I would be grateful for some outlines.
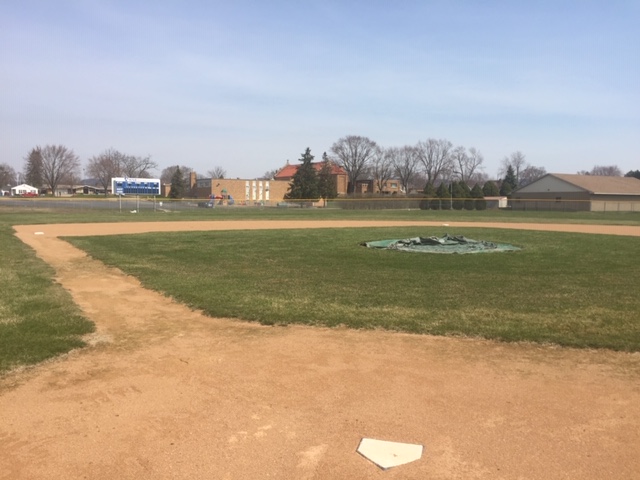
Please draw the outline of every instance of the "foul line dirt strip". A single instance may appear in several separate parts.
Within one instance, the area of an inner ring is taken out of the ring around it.
[[[30,233],[38,229],[49,236],[76,236],[181,231],[240,230],[328,228],[389,227],[439,227],[451,229],[460,228],[494,228],[583,233],[634,236],[640,236],[640,226],[597,225],[579,224],[497,223],[453,222],[393,221],[236,221],[140,222],[85,224],[30,225],[14,227],[20,237],[23,232],[28,236],[22,240],[27,240]]]
[[[312,479],[480,479],[611,479],[636,478],[640,463],[640,355],[390,333],[302,327],[268,327],[231,320],[208,318],[159,294],[142,288],[136,279],[103,265],[56,237],[185,230],[415,226],[443,227],[442,222],[222,222],[138,223],[16,226],[17,235],[56,269],[56,277],[99,330],[89,339],[93,345],[42,365],[0,379],[0,479],[141,479],[245,478]],[[355,452],[362,437],[425,445],[422,460],[384,472]],[[450,234],[456,227],[515,228],[640,236],[640,227],[581,225],[487,224],[451,223],[447,226]]]

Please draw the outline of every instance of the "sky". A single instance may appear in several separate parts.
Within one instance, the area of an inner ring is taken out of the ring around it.
[[[640,167],[640,1],[565,0],[511,1],[492,0],[402,1],[356,0],[222,1],[0,0],[0,161],[22,172],[28,151],[37,146],[63,145],[75,151],[82,163],[111,147],[129,155],[149,156],[162,168],[183,164],[202,174],[221,166],[230,178],[254,178],[298,160],[308,146],[317,161],[339,139],[348,135],[366,136],[383,147],[414,145],[433,137],[478,150],[484,155],[484,172],[496,179],[503,158],[520,150],[528,163],[554,173],[574,173],[600,165],[618,165],[623,173]]]

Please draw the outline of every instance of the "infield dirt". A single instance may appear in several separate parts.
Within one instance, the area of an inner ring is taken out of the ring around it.
[[[9,374],[0,380],[0,479],[266,479],[634,479],[640,470],[640,354],[568,349],[548,346],[422,336],[384,332],[300,327],[267,327],[233,320],[208,318],[140,285],[137,280],[89,258],[57,236],[186,230],[431,225],[426,222],[182,222],[19,226],[16,234],[56,269],[57,279],[98,327],[90,346],[41,365]],[[362,436],[424,445],[423,458],[416,462],[384,472],[355,452]],[[640,227],[479,224],[451,223],[452,227],[524,228],[640,236]]]

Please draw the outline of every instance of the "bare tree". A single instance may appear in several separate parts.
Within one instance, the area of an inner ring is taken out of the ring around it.
[[[466,148],[462,146],[458,146],[453,149],[450,154],[451,160],[451,170],[450,174],[454,173],[461,181],[465,181],[463,168],[468,161],[468,157],[466,152]]]
[[[411,184],[415,178],[419,167],[419,161],[416,148],[411,146],[403,146],[405,147],[393,149],[393,154],[392,161],[395,173],[399,179],[404,192],[408,193]]]
[[[190,175],[193,170],[192,168],[185,166],[179,166],[175,165],[166,168],[162,170],[160,177],[161,183],[166,184],[171,184],[172,180],[177,169],[179,168],[183,178],[185,185],[190,185],[189,181]]]
[[[354,194],[356,181],[364,169],[366,168],[378,149],[377,143],[366,137],[352,135],[341,138],[332,145],[331,150],[334,157],[333,160],[347,172],[351,190]]]
[[[17,182],[17,176],[15,170],[9,165],[3,162],[0,166],[0,188],[11,186],[16,186]]]
[[[89,176],[98,180],[99,184],[104,188],[105,196],[111,184],[111,179],[122,175],[122,165],[126,156],[120,152],[112,148],[109,148],[99,155],[89,158],[86,171]]]
[[[450,141],[443,139],[438,140],[434,139],[427,139],[429,140],[419,142],[416,147],[418,158],[422,164],[427,177],[428,182],[435,184],[440,176],[452,170],[451,157],[451,151],[453,146]]]
[[[264,180],[273,180],[275,176],[279,171],[279,169],[273,169],[275,170],[271,170],[267,171],[260,177],[257,179]]]
[[[371,167],[370,171],[373,177],[376,192],[382,193],[384,190],[387,183],[392,177],[394,173],[392,158],[394,148],[385,149],[377,148],[371,160],[370,167]]]
[[[545,167],[536,167],[531,165],[527,165],[522,171],[520,175],[519,184],[519,188],[530,184],[547,174]]]
[[[219,166],[217,166],[212,169],[207,171],[207,176],[208,174],[210,178],[215,179],[224,179],[227,174],[226,170]]]
[[[152,161],[150,156],[144,157],[128,156],[124,156],[121,163],[121,173],[125,176],[137,178],[149,178],[151,174],[151,171],[158,168],[157,162]]]
[[[489,180],[489,176],[486,172],[482,171],[475,171],[469,178],[466,183],[470,186],[477,184],[483,185]]]
[[[506,157],[502,161],[502,165],[499,174],[501,177],[505,175],[510,165],[513,169],[517,183],[519,186],[521,172],[525,169],[528,165],[525,160],[525,156],[521,151],[517,151]]]
[[[481,153],[476,148],[472,147],[468,150],[468,155],[466,151],[461,154],[463,155],[456,155],[455,153],[458,149],[464,147],[459,147],[454,150],[454,166],[457,171],[459,176],[462,181],[468,184],[475,174],[481,170],[484,159]]]
[[[412,176],[409,177],[408,183],[405,188],[407,193],[413,190],[420,191],[424,190],[427,183],[427,178],[425,173],[419,170],[418,165],[416,165],[416,169]],[[398,175],[402,182],[402,177],[398,171]]]
[[[80,165],[80,161],[73,151],[62,145],[48,145],[41,149],[39,148],[42,159],[42,169],[43,179],[45,183],[51,190],[54,195],[58,186],[63,179],[74,176]]]
[[[618,166],[614,165],[606,166],[596,165],[589,171],[581,171],[577,174],[589,175],[602,176],[622,176],[622,171]]]

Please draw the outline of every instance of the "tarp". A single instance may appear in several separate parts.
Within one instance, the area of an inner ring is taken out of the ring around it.
[[[520,248],[512,245],[479,240],[475,240],[467,238],[461,235],[450,235],[446,234],[442,237],[415,237],[403,239],[382,240],[378,241],[364,242],[363,245],[369,248],[375,248],[414,252],[449,254],[455,254],[515,251],[520,250]]]

